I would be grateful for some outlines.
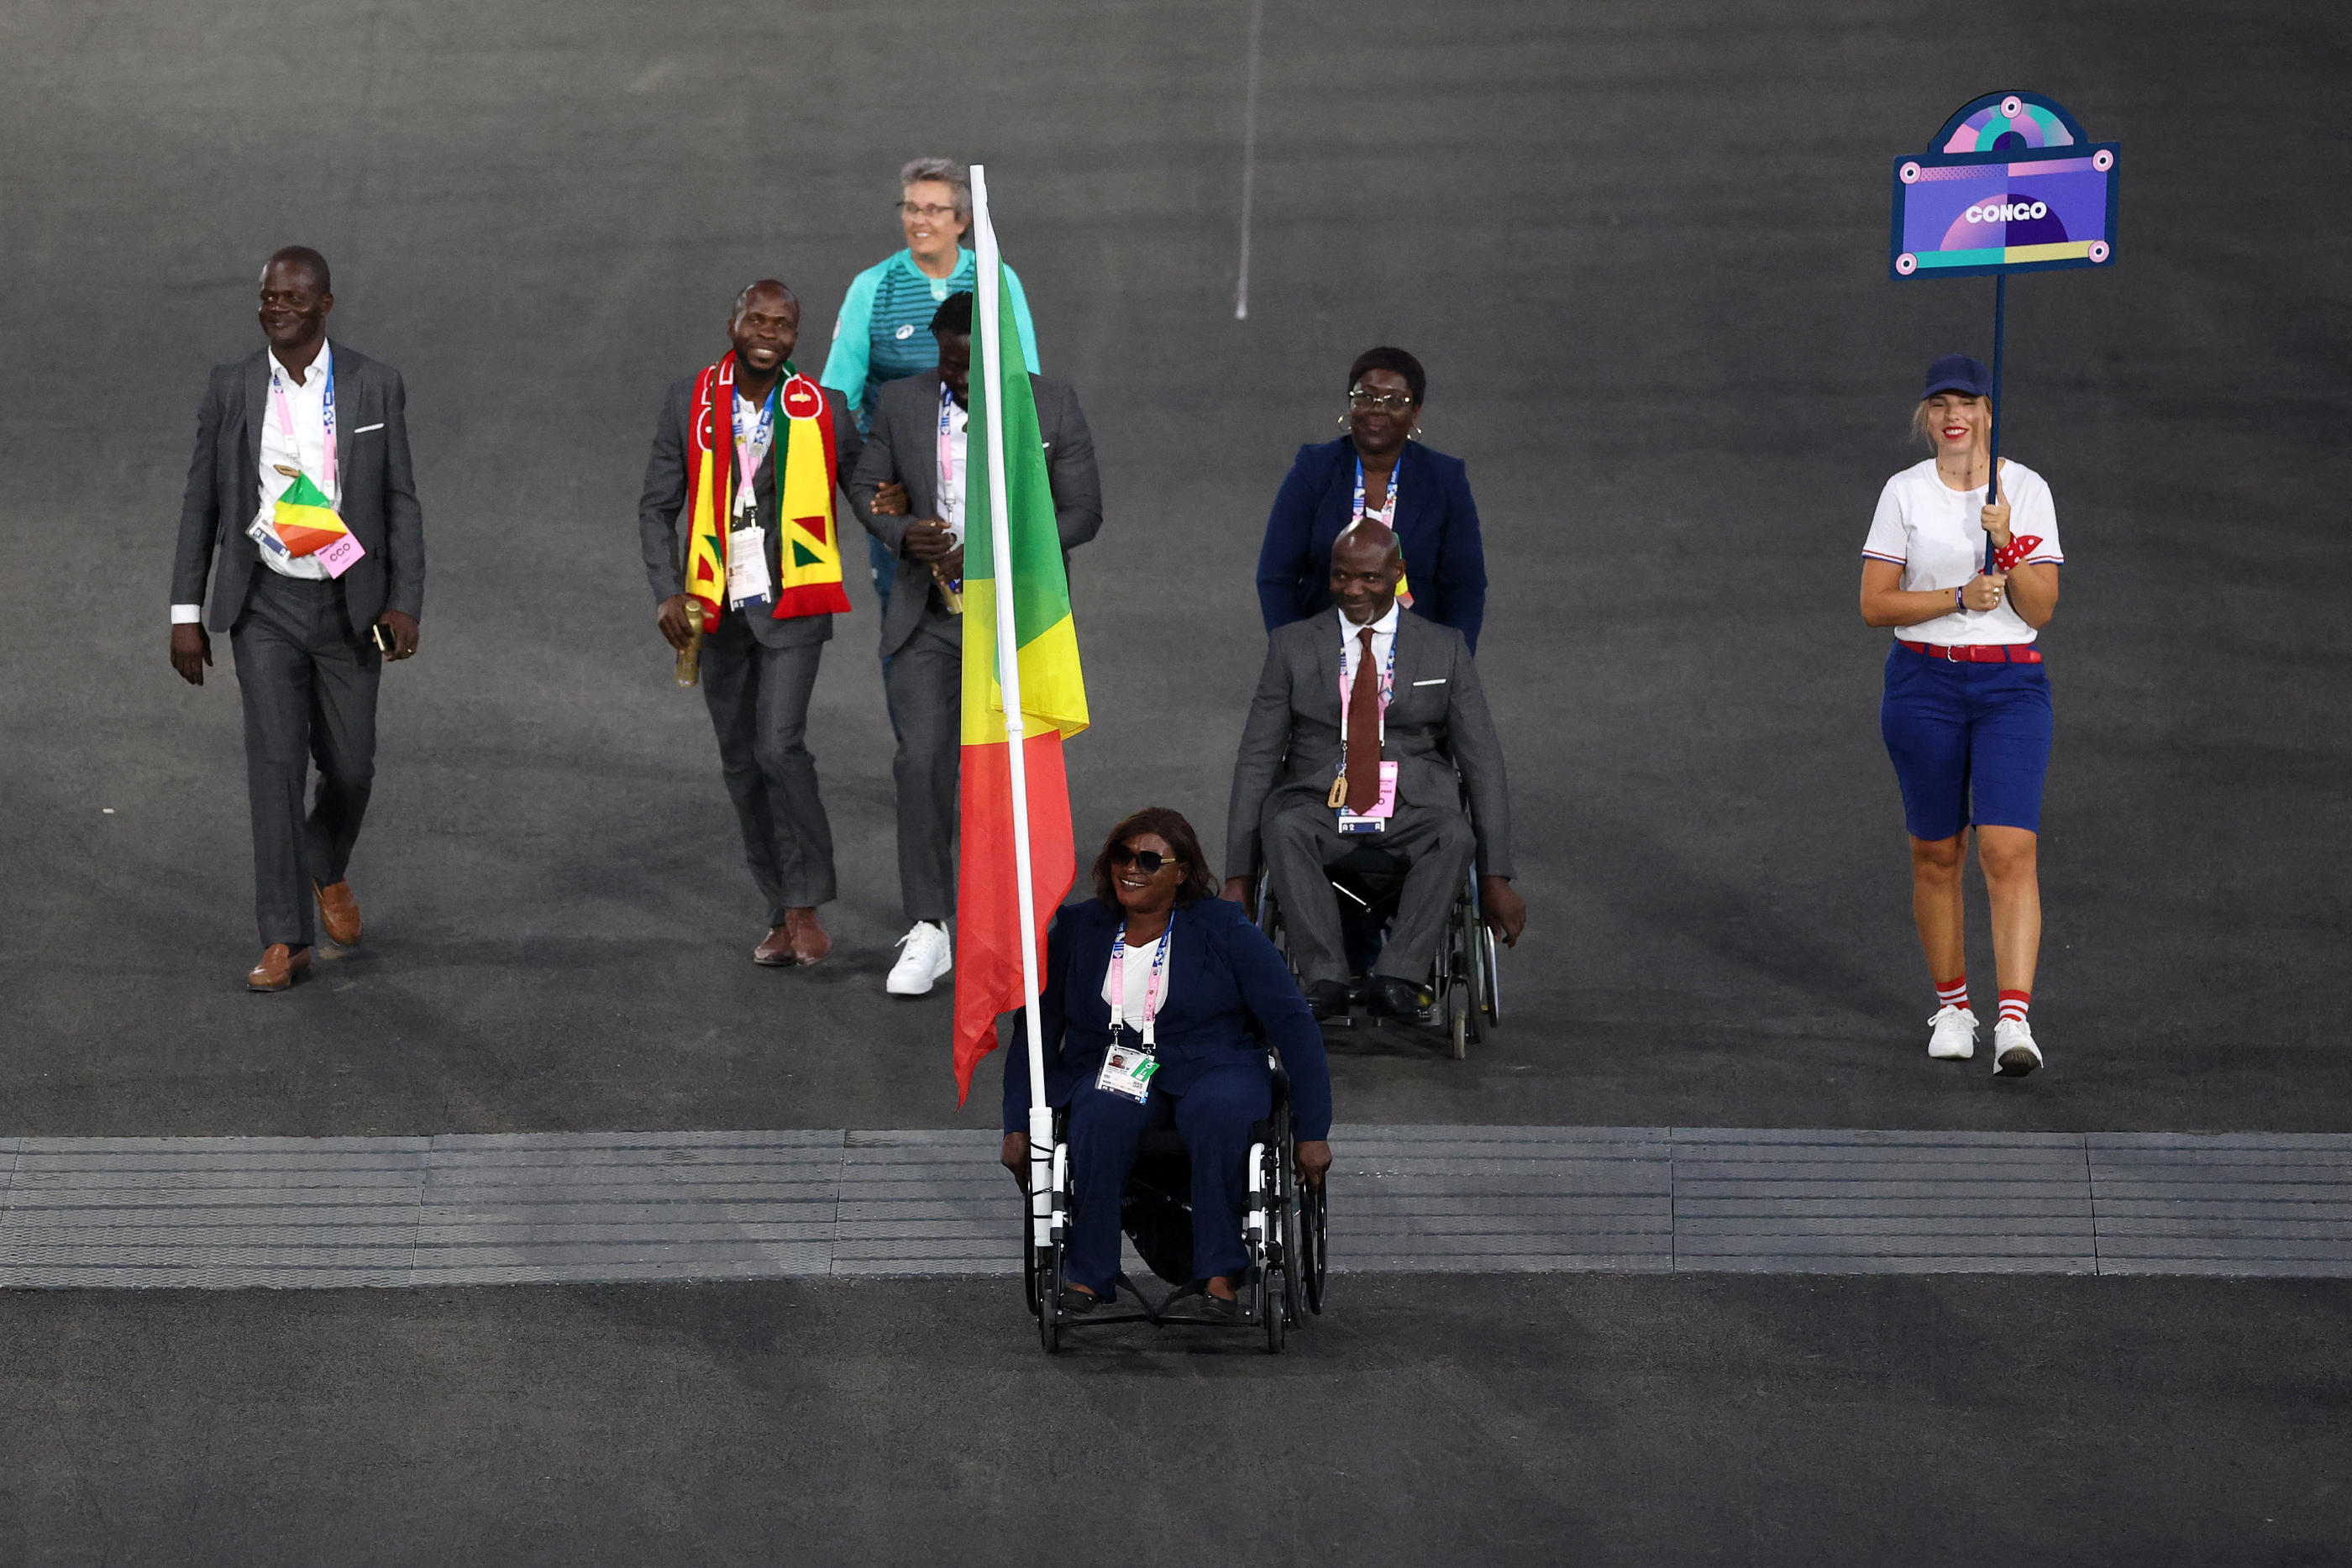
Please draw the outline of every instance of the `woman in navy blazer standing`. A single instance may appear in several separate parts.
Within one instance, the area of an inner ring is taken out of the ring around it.
[[[1460,631],[1475,654],[1482,622],[1486,582],[1479,521],[1463,462],[1416,443],[1427,378],[1418,359],[1400,349],[1381,346],[1360,356],[1349,371],[1349,411],[1339,421],[1349,433],[1334,441],[1302,447],[1274,503],[1258,565],[1257,585],[1267,632],[1330,609],[1328,578],[1331,548],[1341,531],[1367,516],[1396,531],[1404,550],[1407,575],[1399,600],[1423,617]]]
[[[1074,1194],[1064,1310],[1084,1313],[1112,1299],[1118,1272],[1121,1199],[1143,1133],[1174,1126],[1191,1155],[1194,1282],[1182,1292],[1206,1298],[1188,1310],[1230,1316],[1249,1264],[1242,1236],[1252,1124],[1270,1114],[1272,1079],[1266,1048],[1276,1051],[1290,1079],[1300,1176],[1319,1186],[1330,1162],[1331,1086],[1320,1032],[1283,957],[1237,905],[1221,899],[1191,825],[1175,810],[1150,807],[1115,827],[1093,868],[1095,900],[1062,907],[1047,936],[1046,977],[1040,1000],[1048,1102],[1068,1108]],[[1030,1087],[1024,1058],[1005,1051],[1003,1162],[1020,1176],[1026,1173]],[[1125,1075],[1105,1066],[1114,1035],[1129,1052],[1143,1047],[1150,1070]],[[1121,993],[1120,1021],[1113,1021],[1114,986]],[[1141,1081],[1141,1100],[1119,1087]]]

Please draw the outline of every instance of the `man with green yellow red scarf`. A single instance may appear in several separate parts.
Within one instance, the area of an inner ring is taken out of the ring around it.
[[[751,956],[761,966],[815,965],[832,950],[816,910],[836,895],[832,841],[805,734],[809,700],[834,615],[851,610],[842,583],[838,485],[854,468],[863,443],[840,393],[821,387],[792,364],[802,308],[786,284],[764,278],[739,294],[728,326],[731,350],[715,363],[672,384],[662,403],[640,505],[641,542],[662,635],[683,654],[693,649],[752,876],[766,904],[768,931]]]

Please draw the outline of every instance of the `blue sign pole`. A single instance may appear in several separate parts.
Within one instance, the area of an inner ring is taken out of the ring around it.
[[[1997,504],[2000,498],[1999,455],[2002,363],[2005,331],[2005,295],[2007,277],[2006,273],[1997,275],[1993,340],[1991,406],[1990,418],[1988,504]],[[1991,537],[1987,534],[1984,572],[1989,575],[1996,569],[1995,549]]]

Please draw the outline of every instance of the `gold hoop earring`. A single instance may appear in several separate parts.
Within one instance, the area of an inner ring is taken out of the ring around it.
[[[1349,417],[1348,413],[1343,413],[1335,419],[1335,424],[1339,428],[1344,430],[1349,427]]]
[[[1409,433],[1408,439],[1413,442],[1420,442],[1423,438],[1423,433],[1417,423]]]

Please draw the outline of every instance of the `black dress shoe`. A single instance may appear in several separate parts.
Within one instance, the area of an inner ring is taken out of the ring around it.
[[[1420,988],[1411,982],[1388,976],[1372,977],[1370,1004],[1372,1011],[1379,1016],[1397,1019],[1418,1019],[1423,1009]]]
[[[1217,1297],[1208,1292],[1205,1280],[1195,1280],[1173,1291],[1159,1309],[1162,1314],[1176,1314],[1190,1318],[1226,1322],[1234,1321],[1241,1313],[1240,1303],[1235,1300]]]
[[[1101,1299],[1091,1293],[1071,1287],[1066,1287],[1060,1294],[1061,1310],[1066,1314],[1084,1315],[1090,1313],[1102,1304]]]
[[[1350,1003],[1349,988],[1345,982],[1331,980],[1318,980],[1306,987],[1306,998],[1312,1015],[1318,1021],[1345,1017],[1349,1013]]]

